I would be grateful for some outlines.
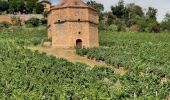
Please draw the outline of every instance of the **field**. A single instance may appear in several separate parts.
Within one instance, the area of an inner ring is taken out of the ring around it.
[[[84,56],[86,55],[88,59],[94,59],[98,61],[102,61],[106,63],[111,66],[114,66],[118,68],[123,68],[127,70],[127,73],[120,78],[120,84],[126,89],[122,88],[121,87],[121,91],[123,91],[127,93],[126,95],[129,99],[133,97],[132,95],[136,94],[137,97],[141,99],[151,99],[151,100],[155,99],[151,97],[157,97],[160,99],[162,99],[168,96],[170,92],[170,88],[169,87],[170,83],[169,79],[170,79],[170,46],[170,34],[166,33],[161,33],[157,34],[151,33],[121,33],[105,32],[101,32],[100,35],[100,47],[98,48],[84,49],[78,49],[77,52],[79,55]],[[139,97],[141,96],[142,98]]]
[[[77,49],[77,53],[82,56],[86,56],[90,59],[94,59],[98,61],[106,62],[109,66],[113,66],[118,68],[122,67],[127,71],[124,75],[120,75],[115,73],[112,67],[108,67],[96,66],[92,69],[88,69],[88,67],[86,64],[78,63],[74,64],[64,59],[57,58],[53,56],[49,56],[44,53],[40,53],[37,51],[34,52],[28,49],[27,50],[27,46],[40,44],[44,40],[46,39],[46,33],[45,29],[19,29],[12,30],[1,30],[0,33],[0,99],[3,100],[132,100],[160,100],[168,98],[170,91],[170,73],[169,75],[170,67],[170,34],[163,33],[159,34],[143,33],[122,33],[100,32],[100,48],[82,49]]]

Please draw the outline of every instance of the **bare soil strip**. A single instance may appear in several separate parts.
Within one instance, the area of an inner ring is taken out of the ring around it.
[[[85,57],[80,56],[76,54],[76,50],[74,49],[69,49],[55,48],[51,48],[45,47],[38,46],[34,47],[30,47],[28,48],[34,51],[38,50],[40,52],[44,52],[48,54],[48,55],[52,55],[57,57],[58,58],[62,58],[66,59],[71,62],[75,63],[80,62],[80,63],[84,63],[90,66],[90,69],[94,67],[95,65],[100,66],[109,66],[103,62],[96,62],[98,61],[88,59]],[[114,68],[115,72],[121,75],[123,75],[126,71],[122,68],[118,69]]]

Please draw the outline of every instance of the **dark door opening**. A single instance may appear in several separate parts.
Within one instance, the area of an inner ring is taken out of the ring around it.
[[[82,40],[81,39],[77,39],[76,42],[76,48],[82,48]]]

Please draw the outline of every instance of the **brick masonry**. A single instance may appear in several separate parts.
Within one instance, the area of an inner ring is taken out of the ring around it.
[[[45,11],[49,10],[48,17],[48,36],[52,41],[52,47],[63,48],[86,47],[84,48],[93,47],[97,47],[99,46],[98,33],[98,18],[99,20],[97,13],[93,8],[89,7],[84,3],[80,0],[62,0],[64,1],[60,4],[55,6],[50,6],[50,9],[49,6],[50,3],[49,3],[45,6],[46,10]]]

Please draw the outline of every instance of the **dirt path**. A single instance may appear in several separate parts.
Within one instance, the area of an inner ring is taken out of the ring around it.
[[[109,66],[103,62],[98,62],[94,60],[86,59],[88,58],[77,55],[75,49],[63,49],[53,48],[43,47],[37,46],[39,47],[29,47],[29,49],[36,51],[34,50],[38,50],[40,52],[45,52],[49,55],[51,55],[55,56],[59,58],[63,58],[67,59],[67,60],[72,62],[74,63],[79,62],[84,63],[90,66],[90,68],[92,68],[96,65],[101,66]],[[119,74],[124,74],[125,72],[125,70],[123,69],[118,69],[114,68],[115,72]]]

